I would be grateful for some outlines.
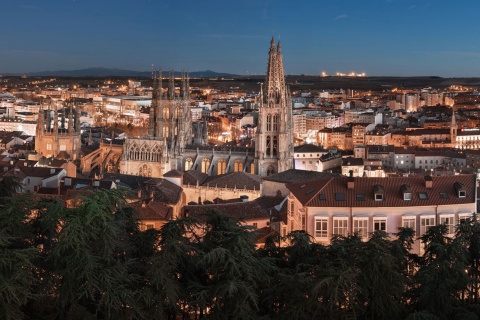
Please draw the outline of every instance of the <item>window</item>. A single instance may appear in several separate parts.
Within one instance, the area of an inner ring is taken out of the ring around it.
[[[425,217],[420,217],[420,234],[422,235],[431,227],[435,225],[435,217],[433,216],[423,216]]]
[[[402,227],[406,228],[410,228],[414,230],[415,232],[416,224],[416,217],[414,216],[404,216],[406,217],[402,217]]]
[[[333,221],[333,234],[336,235],[347,236],[348,230],[348,218],[344,217],[346,218],[334,218]]]
[[[210,160],[206,158],[205,158],[203,159],[202,160],[202,165],[201,169],[202,173],[207,173],[208,175],[208,170],[210,166]]]
[[[226,160],[222,159],[220,159],[217,164],[217,171],[218,175],[225,174],[226,168]]]
[[[326,194],[319,194],[318,198],[320,199],[318,200],[326,200]]]
[[[345,199],[345,194],[343,193],[336,193],[335,196],[336,201],[344,201]]]
[[[428,198],[428,197],[427,193],[423,192],[419,192],[418,195],[419,199],[422,200],[427,200]]]
[[[368,236],[368,218],[366,217],[354,217],[353,220],[353,232],[357,234],[361,237],[364,238]]]
[[[146,230],[154,229],[154,225],[152,224],[146,224]]]
[[[306,230],[306,216],[307,215],[303,214],[301,216],[301,228],[302,230]]]
[[[473,215],[469,213],[460,213],[459,215],[458,213],[459,223],[463,223],[468,221],[473,218]]]
[[[374,227],[374,231],[385,231],[386,233],[386,218],[374,218],[373,221]]]
[[[364,194],[356,194],[356,200],[359,201],[365,201],[365,197]]]
[[[66,145],[62,144],[61,146],[60,144],[60,151],[66,151]]]
[[[243,171],[243,164],[242,160],[238,159],[236,161],[235,159],[234,166],[234,172],[239,172]]]
[[[445,192],[440,192],[439,195],[441,199],[447,199],[448,198],[448,194]]]
[[[375,194],[375,201],[382,201],[383,199],[383,194]]]
[[[318,238],[327,238],[328,236],[328,218],[316,218],[315,221],[315,237]]]
[[[47,143],[46,145],[46,149],[48,150],[52,150],[52,144]]]
[[[408,193],[404,193],[404,200],[408,201],[411,200],[412,200],[412,193],[406,192]]]
[[[254,222],[253,225],[254,228],[258,228],[258,223]]]
[[[447,234],[452,235],[455,233],[455,219],[453,214],[451,215],[440,215],[440,224],[445,224],[447,227]]]

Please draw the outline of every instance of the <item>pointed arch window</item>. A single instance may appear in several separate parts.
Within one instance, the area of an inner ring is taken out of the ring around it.
[[[273,131],[276,131],[274,132],[278,131],[278,127],[279,115],[277,114],[276,113],[273,117]]]
[[[158,145],[154,145],[152,148],[151,153],[151,158],[150,156],[151,161],[155,161],[156,162],[161,161],[161,149]]]
[[[253,161],[250,165],[250,172],[251,174],[255,174],[255,165]]]
[[[271,140],[270,136],[267,136],[266,141],[266,155],[269,156],[271,155]]]
[[[164,137],[168,138],[169,136],[169,128],[168,126],[164,126],[163,129],[163,137]]]
[[[202,165],[201,169],[202,173],[204,173],[208,174],[208,170],[210,166],[210,160],[208,158],[204,158],[203,160],[202,158]]]
[[[191,158],[187,158],[185,161],[185,171],[187,171],[191,169],[193,164],[193,162]]]
[[[224,159],[220,159],[218,162],[217,167],[218,165],[218,170],[217,172],[220,176],[220,174],[224,174],[226,170],[226,161]]]
[[[140,151],[137,145],[135,144],[134,144],[130,147],[129,152],[129,158],[133,160],[137,160],[139,155]]]
[[[234,172],[239,172],[243,171],[243,164],[242,160],[238,159],[236,161],[235,159],[234,166]]]
[[[271,115],[267,115],[266,120],[267,120],[267,124],[266,131],[271,131],[272,125],[272,119]]]
[[[163,113],[163,118],[165,119],[169,119],[169,108],[165,107],[164,106]]]
[[[278,147],[278,143],[277,136],[274,136],[273,139],[272,154],[273,156],[277,156]]]

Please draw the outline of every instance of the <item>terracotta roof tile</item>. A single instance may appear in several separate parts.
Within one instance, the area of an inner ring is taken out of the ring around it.
[[[462,175],[438,176],[432,177],[432,188],[426,188],[424,177],[420,176],[406,177],[396,177],[378,178],[358,177],[354,178],[354,188],[350,189],[347,188],[347,177],[332,178],[306,182],[288,184],[287,187],[292,193],[304,206],[319,207],[387,207],[420,206],[440,205],[474,203],[476,195],[476,177],[473,173],[472,175]],[[373,187],[378,184],[384,188],[384,199],[376,202],[374,198]],[[460,183],[465,186],[467,193],[466,198],[459,198],[454,187],[455,182]],[[403,184],[410,186],[412,193],[412,200],[404,200],[401,188]],[[420,194],[426,194],[426,199],[421,199]]]

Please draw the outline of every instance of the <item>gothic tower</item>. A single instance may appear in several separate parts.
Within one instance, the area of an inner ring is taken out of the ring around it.
[[[79,159],[81,144],[80,112],[76,100],[68,100],[64,102],[59,102],[48,99],[46,103],[41,105],[37,122],[35,142],[35,149],[40,156],[49,157],[60,157],[65,159],[74,160]],[[62,107],[59,111],[59,105]]]
[[[163,174],[173,169],[177,169],[179,161],[181,164],[181,156],[187,144],[191,143],[192,135],[192,126],[190,105],[189,82],[188,74],[182,71],[180,83],[180,89],[178,95],[175,89],[175,76],[173,71],[170,72],[166,92],[163,91],[162,72],[160,71],[153,74],[153,88],[148,131],[148,135],[144,137],[130,137],[126,138],[123,148],[122,160],[120,169],[121,173],[155,177],[163,177]]]
[[[261,176],[266,176],[284,171],[293,168],[293,134],[292,111],[292,105],[290,93],[286,85],[283,64],[280,42],[275,46],[275,42],[272,36],[269,52],[269,57],[265,85],[265,89],[261,88],[260,97],[259,117],[255,142],[255,161],[256,173]]]
[[[452,147],[458,147],[457,142],[457,136],[458,126],[456,122],[455,113],[455,112],[452,106],[452,116],[450,129],[450,133],[451,143]]]

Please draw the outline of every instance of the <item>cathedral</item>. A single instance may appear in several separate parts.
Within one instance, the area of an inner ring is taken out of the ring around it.
[[[189,79],[186,73],[182,72],[179,94],[175,90],[175,79],[173,70],[170,74],[167,89],[164,93],[163,86],[162,71],[157,74],[155,71],[153,83],[152,105],[150,109],[149,125],[147,135],[143,137],[129,137],[125,139],[120,165],[120,173],[134,175],[161,178],[165,172],[175,169],[181,169],[182,155],[186,146],[192,142],[192,122],[190,108]]]
[[[266,81],[260,92],[258,125],[255,140],[255,148],[223,146],[207,146],[206,123],[192,123],[190,104],[189,79],[187,73],[182,73],[180,81],[180,90],[176,91],[174,73],[170,72],[167,88],[163,89],[162,73],[154,73],[152,101],[150,112],[148,132],[144,137],[126,137],[120,154],[111,148],[104,151],[100,150],[85,157],[90,163],[85,162],[81,172],[88,173],[94,165],[102,166],[101,171],[110,171],[103,167],[108,156],[119,157],[118,173],[159,178],[171,170],[185,171],[194,170],[210,176],[219,175],[235,172],[242,172],[264,176],[281,172],[293,168],[293,139],[292,106],[290,94],[285,82],[281,48],[280,43],[276,45],[272,37],[269,53]]]
[[[78,107],[74,100],[68,100],[64,102],[60,102],[48,100],[47,104],[40,110],[37,122],[35,142],[35,149],[39,156],[48,158],[53,157],[71,160],[75,160],[79,159],[81,148],[80,112]]]

